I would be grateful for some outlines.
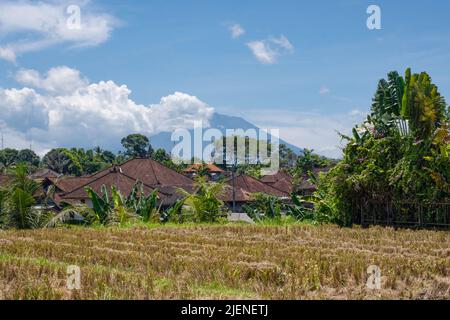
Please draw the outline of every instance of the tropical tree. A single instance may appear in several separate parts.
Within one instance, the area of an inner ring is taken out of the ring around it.
[[[195,183],[195,191],[193,194],[181,189],[178,191],[186,196],[184,203],[183,212],[186,220],[190,220],[196,222],[204,222],[211,223],[219,221],[226,216],[223,201],[219,199],[224,191],[224,186],[222,183],[214,182],[207,182],[203,177],[199,177]]]
[[[423,203],[450,201],[450,174],[448,109],[443,98],[427,73],[412,74],[408,68],[404,79],[395,72],[388,73],[388,79],[380,81],[372,106],[372,111],[366,122],[354,129],[353,137],[343,137],[349,141],[344,150],[343,160],[326,175],[319,180],[319,192],[323,202],[315,207],[326,211],[330,208],[338,213],[338,221],[347,226],[359,219],[358,209],[361,204],[369,201],[384,202],[418,202]]]
[[[38,155],[33,151],[29,149],[23,149],[18,152],[17,157],[17,162],[21,163],[26,164],[31,167],[38,167],[40,163],[40,159]]]
[[[132,158],[137,157],[142,158],[149,157],[153,153],[153,149],[151,147],[149,139],[145,136],[141,134],[131,134],[121,140],[121,143],[126,150],[125,155]]]
[[[281,220],[282,215],[281,214],[283,205],[280,199],[275,196],[262,193],[256,193],[251,195],[251,200],[249,204],[243,206],[243,210],[255,221],[276,220]]]
[[[2,150],[0,150],[0,164],[1,164],[6,168],[10,167],[18,162],[18,157],[19,151],[14,149],[6,148]]]
[[[28,174],[27,167],[23,165],[17,165],[12,171],[12,179],[7,190],[4,189],[0,191],[0,210],[1,220],[4,227],[23,229],[31,229],[43,227],[52,217],[52,213],[50,213],[45,205],[37,205],[37,192],[39,188],[39,184],[28,178]]]
[[[160,214],[161,210],[161,205],[158,206],[158,195],[159,189],[154,189],[151,193],[146,196],[144,191],[144,187],[141,182],[137,182],[134,186],[130,194],[125,201],[125,205],[127,208],[141,217],[142,221],[147,222],[161,222]]]
[[[61,174],[72,175],[81,175],[83,171],[82,166],[78,160],[76,155],[70,151],[64,148],[57,148],[50,151],[43,157],[42,162],[43,166]]]

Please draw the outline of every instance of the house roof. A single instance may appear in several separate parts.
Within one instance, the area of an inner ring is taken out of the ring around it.
[[[2,187],[3,185],[3,187],[7,185],[11,179],[11,176],[9,175],[4,174],[0,174],[0,187]]]
[[[240,175],[235,178],[236,196],[235,198],[237,202],[243,202],[250,201],[252,194],[257,193],[263,193],[280,197],[286,197],[289,195],[282,191],[272,187],[266,184],[255,178],[245,175]],[[226,181],[226,185],[224,195],[221,197],[223,201],[229,202],[233,201],[233,182],[231,178]]]
[[[184,186],[193,184],[193,180],[163,165],[158,162],[148,158],[135,158],[137,159],[132,159],[116,167],[123,173],[132,178],[137,179],[150,186]],[[103,175],[105,171],[112,169],[110,168],[97,173],[91,177],[95,178]]]
[[[56,178],[60,176],[58,173],[50,169],[41,169],[30,175],[31,180],[32,179],[39,179],[52,178]]]
[[[66,193],[71,191],[83,185],[92,180],[92,177],[82,176],[83,177],[78,177],[62,176],[64,177],[54,178],[47,178],[47,180],[51,182],[53,184],[61,191]]]
[[[110,171],[101,176],[92,179],[68,193],[61,195],[62,200],[72,200],[87,199],[88,196],[85,190],[86,187],[91,187],[96,193],[101,194],[102,185],[106,187],[109,192],[112,186],[114,186],[120,191],[122,195],[128,195],[131,191],[136,183],[137,180],[130,177],[121,172],[114,167],[109,170]],[[155,189],[143,183],[143,190],[145,194],[149,194]],[[160,192],[158,195],[162,198],[166,196]]]
[[[214,173],[222,173],[226,172],[214,164],[210,163],[206,164],[194,164],[183,170],[183,172],[188,173],[194,173],[198,171],[202,166],[206,166],[209,172]]]
[[[287,173],[283,171],[278,171],[277,173],[273,175],[269,175],[263,176],[260,180],[261,182],[268,183],[275,183],[283,179],[289,181],[287,182],[292,182],[292,176]]]
[[[55,185],[65,193],[59,195],[60,200],[73,200],[86,199],[87,195],[84,189],[89,186],[98,193],[100,192],[103,184],[109,189],[114,185],[120,190],[123,195],[128,195],[137,181],[143,182],[144,188],[144,193],[151,193],[155,188],[159,190],[160,199],[165,206],[173,203],[182,196],[178,191],[179,187],[189,192],[193,190],[193,180],[151,159],[132,159],[119,166],[113,166],[90,176],[65,178],[55,182]]]
[[[292,193],[294,188],[293,187],[293,178],[287,173],[283,171],[279,171],[274,175],[267,175],[261,178],[261,181],[266,184],[272,187],[280,190],[288,194]]]

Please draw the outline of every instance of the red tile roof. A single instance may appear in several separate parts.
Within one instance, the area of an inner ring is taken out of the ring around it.
[[[51,182],[53,184],[61,191],[66,193],[71,191],[83,185],[92,180],[92,177],[88,177],[84,176],[80,177],[76,177],[62,176],[64,177],[54,178],[47,178],[47,180]]]
[[[101,194],[102,186],[105,186],[109,193],[111,191],[111,187],[114,186],[120,191],[122,195],[127,196],[129,195],[137,180],[130,177],[124,174],[115,168],[112,168],[111,170],[103,175],[92,179],[84,184],[80,186],[68,193],[62,195],[62,200],[70,202],[70,200],[74,200],[87,199],[88,197],[85,188],[88,186],[92,188],[96,193]],[[145,195],[150,193],[155,189],[143,183],[143,188]],[[159,193],[160,198],[166,197],[161,193]]]
[[[255,178],[245,175],[240,175],[235,178],[236,196],[236,202],[243,202],[250,201],[252,194],[257,193],[263,193],[280,197],[288,197],[288,194],[282,191],[272,187],[266,184]],[[233,189],[233,183],[232,179],[226,180],[226,185],[224,195],[221,197],[223,201],[229,202],[233,201],[233,195],[232,197]]]
[[[54,171],[50,169],[41,169],[31,175],[30,176],[31,179],[39,179],[52,178],[56,178],[60,176],[60,174],[59,174]]]
[[[99,193],[102,185],[104,185],[109,189],[113,184],[120,190],[123,195],[128,195],[134,184],[138,181],[142,182],[146,193],[156,189],[160,191],[162,203],[167,206],[183,196],[178,191],[179,187],[189,192],[193,190],[193,180],[151,159],[132,159],[119,166],[114,166],[87,177],[63,179],[55,185],[62,190],[68,190],[65,194],[61,194],[61,200],[76,199],[86,199],[87,197],[84,187],[89,186]]]
[[[277,174],[273,175],[268,175],[261,178],[261,181],[272,187],[280,190],[284,192],[289,194],[293,192],[293,178],[287,173],[283,171],[278,171]]]
[[[133,159],[126,162],[121,165],[117,166],[123,173],[132,178],[137,179],[150,186],[157,186],[161,185],[166,186],[180,186],[191,185],[193,184],[193,180],[151,159]],[[105,171],[109,170],[111,169],[106,169],[92,176],[93,178],[103,175]]]
[[[260,180],[265,183],[275,183],[279,181],[284,179],[290,182],[292,182],[292,176],[287,173],[283,171],[278,171],[277,173],[273,175],[269,175],[263,176]]]
[[[0,187],[6,187],[6,186],[9,182],[11,180],[11,176],[9,175],[4,174],[0,174]]]
[[[188,173],[194,173],[198,171],[203,165],[207,167],[208,171],[212,173],[222,173],[226,172],[214,164],[210,163],[206,164],[194,164],[183,170],[183,172]]]

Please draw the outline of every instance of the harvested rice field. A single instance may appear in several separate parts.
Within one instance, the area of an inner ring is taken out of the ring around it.
[[[149,228],[143,227],[124,229],[66,228],[29,231],[0,231],[0,299],[450,299],[450,232],[397,230],[376,227],[369,229],[343,229],[333,226],[251,226],[237,225],[201,226],[177,227],[164,226]],[[73,265],[80,267],[80,289],[70,290],[67,286],[67,267]],[[381,273],[380,289],[367,287],[368,275],[367,270],[370,265],[377,265]]]

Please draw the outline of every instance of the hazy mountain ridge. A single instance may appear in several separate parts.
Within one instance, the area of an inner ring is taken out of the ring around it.
[[[214,113],[213,117],[210,120],[210,124],[209,128],[214,128],[220,130],[224,135],[227,129],[241,129],[245,130],[254,129],[258,132],[259,128],[255,125],[244,119],[240,117],[235,116],[231,116],[218,113]],[[171,151],[175,143],[171,139],[172,132],[162,132],[158,134],[150,137],[151,144],[154,149],[162,148],[169,152]],[[280,144],[284,144],[291,148],[296,154],[300,153],[304,150],[297,146],[288,143],[280,138]],[[193,138],[193,130],[189,130],[189,131]],[[204,146],[210,143],[208,142],[204,142]],[[270,135],[267,136],[270,138]]]

